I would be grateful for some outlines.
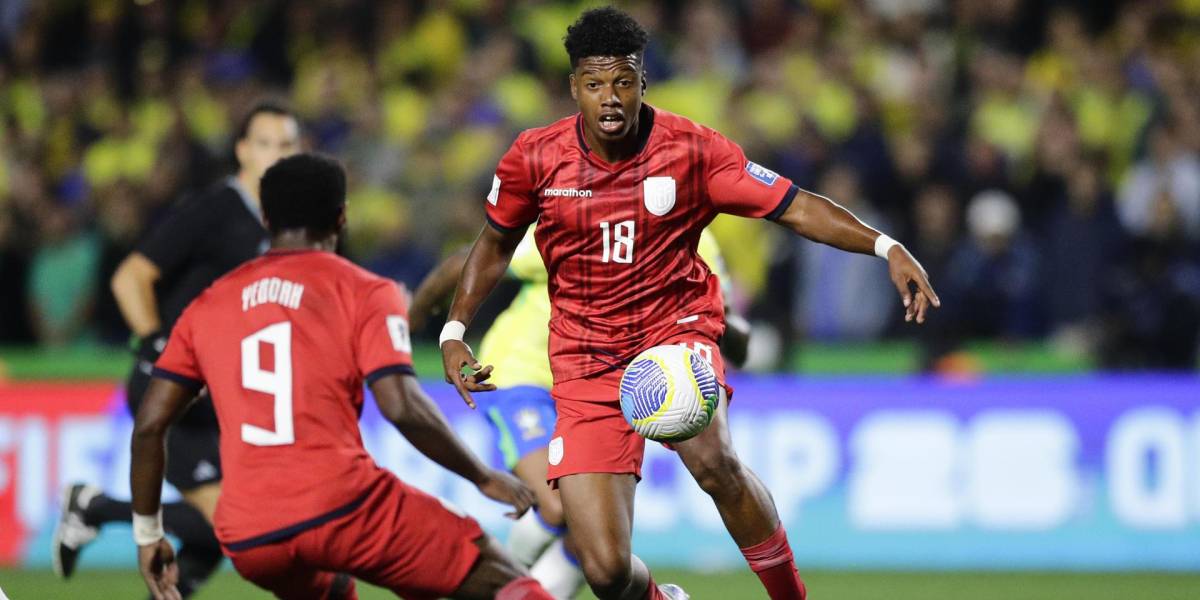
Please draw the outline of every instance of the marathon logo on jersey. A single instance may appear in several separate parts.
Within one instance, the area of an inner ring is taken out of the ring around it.
[[[243,288],[242,297],[242,307],[244,312],[259,305],[270,303],[277,304],[293,309],[299,308],[304,290],[304,285],[275,277],[261,279]]]
[[[575,188],[544,188],[542,195],[545,197],[564,197],[587,198],[593,197],[592,190],[583,190]]]
[[[644,204],[647,210],[655,216],[664,216],[672,209],[676,201],[676,181],[671,177],[667,176],[647,177],[643,183]]]
[[[752,161],[748,161],[746,165],[745,169],[750,176],[767,186],[773,186],[779,176],[777,173],[758,164]]]

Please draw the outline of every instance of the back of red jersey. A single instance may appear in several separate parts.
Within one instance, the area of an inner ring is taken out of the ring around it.
[[[208,385],[221,428],[222,491],[215,519],[218,537],[224,544],[270,534],[353,504],[384,474],[363,448],[357,420],[362,410],[364,382],[389,373],[412,373],[406,309],[399,285],[376,276],[331,253],[318,251],[273,251],[224,276],[191,304],[177,323],[154,374],[196,387]]]
[[[569,380],[620,367],[643,349],[685,332],[696,332],[715,340],[725,331],[719,282],[696,253],[702,229],[720,212],[750,217],[777,218],[798,192],[789,180],[747,160],[741,149],[718,133],[676,115],[645,106],[640,119],[641,147],[633,157],[618,163],[603,162],[586,144],[580,115],[522,134],[501,161],[486,205],[489,223],[502,230],[538,223],[535,238],[547,267],[552,307],[550,353],[556,381]]]

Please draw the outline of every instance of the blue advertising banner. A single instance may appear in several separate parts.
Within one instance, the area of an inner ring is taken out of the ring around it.
[[[1139,569],[1200,570],[1200,378],[1151,376],[1032,377],[954,383],[936,379],[755,377],[733,378],[736,391],[731,407],[731,427],[738,453],[771,489],[801,567],[961,569]],[[49,565],[48,542],[57,510],[57,491],[68,481],[89,480],[119,495],[127,495],[129,418],[115,389],[103,409],[64,414],[62,410],[12,410],[0,401],[0,511],[20,526],[0,534],[17,547],[15,562],[42,567]],[[741,568],[744,564],[710,501],[670,451],[650,443],[636,505],[634,550],[651,564],[706,568]],[[361,423],[365,443],[378,461],[411,483],[443,497],[476,516],[488,530],[503,537],[508,525],[501,507],[480,496],[472,486],[428,462],[391,429],[369,402]],[[479,452],[499,460],[486,419],[466,408],[447,384],[427,381],[427,387],[463,437]],[[128,527],[110,529],[84,557],[83,566],[133,565]]]

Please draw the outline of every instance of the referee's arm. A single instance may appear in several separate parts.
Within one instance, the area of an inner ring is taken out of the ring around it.
[[[123,316],[132,333],[144,341],[149,337],[160,333],[163,326],[155,292],[155,285],[163,275],[178,272],[193,255],[197,246],[203,238],[214,231],[214,213],[207,195],[187,197],[160,223],[155,227],[119,265],[110,282],[111,289]]]
[[[161,276],[161,272],[157,265],[140,252],[134,251],[121,262],[111,279],[110,286],[121,313],[130,329],[139,338],[144,338],[161,330],[161,320],[157,307],[154,286]]]

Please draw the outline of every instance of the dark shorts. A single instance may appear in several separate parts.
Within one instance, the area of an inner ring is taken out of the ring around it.
[[[449,596],[461,586],[481,555],[475,541],[484,535],[477,522],[436,498],[404,483],[390,474],[367,492],[359,504],[349,513],[304,530],[287,539],[246,548],[245,542],[232,544],[237,550],[222,546],[236,569],[244,578],[283,599],[325,598],[335,583],[336,574],[343,573],[387,589],[406,599],[433,599]]]
[[[170,429],[167,438],[167,460],[165,476],[167,481],[182,493],[211,483],[219,483],[222,478],[219,449],[219,426],[211,398],[206,389]],[[127,381],[126,398],[131,414],[135,415],[151,378],[142,368],[140,359]]]

